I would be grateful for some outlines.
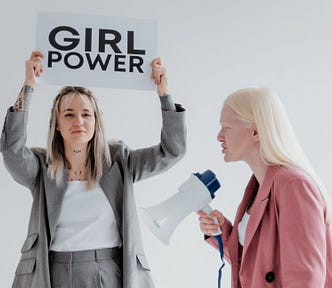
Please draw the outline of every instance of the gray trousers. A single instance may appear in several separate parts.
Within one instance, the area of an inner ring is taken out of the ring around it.
[[[50,252],[50,265],[51,287],[54,288],[118,288],[122,287],[122,254],[120,248],[107,248],[105,249],[80,251],[74,252]]]

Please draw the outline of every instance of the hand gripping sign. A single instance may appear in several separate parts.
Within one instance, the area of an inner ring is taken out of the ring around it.
[[[45,83],[62,85],[93,86],[145,90],[155,90],[154,83],[150,80],[151,70],[150,63],[157,55],[157,22],[152,20],[123,19],[105,16],[83,15],[59,13],[39,13],[37,19],[37,49],[45,54],[44,65],[45,71],[40,80]]]

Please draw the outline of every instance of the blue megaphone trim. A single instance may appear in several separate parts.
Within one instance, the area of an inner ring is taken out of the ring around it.
[[[211,195],[211,199],[214,199],[215,197],[215,193],[220,187],[221,186],[215,175],[210,169],[207,170],[201,174],[199,173],[194,173],[194,174],[208,189]]]

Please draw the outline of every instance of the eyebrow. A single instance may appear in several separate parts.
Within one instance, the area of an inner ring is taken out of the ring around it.
[[[64,108],[63,112],[71,111],[75,111],[75,109],[69,108],[65,109]],[[84,109],[81,111],[87,112],[91,112],[91,110],[89,109]]]

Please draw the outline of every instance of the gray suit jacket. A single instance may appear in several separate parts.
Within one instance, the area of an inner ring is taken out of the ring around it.
[[[123,288],[149,288],[154,286],[143,248],[133,189],[134,182],[157,174],[169,168],[183,157],[185,150],[186,129],[184,123],[184,110],[177,104],[177,112],[162,111],[163,121],[160,144],[143,149],[131,150],[121,142],[109,145],[113,164],[109,167],[105,166],[100,183],[114,211],[123,244]],[[6,168],[15,180],[32,191],[33,200],[27,236],[21,250],[22,255],[15,274],[12,288],[51,288],[49,272],[49,260],[48,256],[49,246],[54,236],[56,226],[67,184],[66,177],[66,168],[63,173],[63,180],[59,188],[47,175],[46,153],[45,149],[37,148],[30,149],[26,147],[28,112],[12,112],[8,109],[1,137],[1,150]]]

